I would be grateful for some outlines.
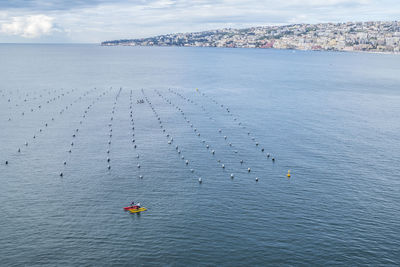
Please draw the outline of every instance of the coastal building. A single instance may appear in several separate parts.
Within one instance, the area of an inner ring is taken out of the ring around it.
[[[102,45],[151,46],[185,46],[208,47],[266,48],[287,49],[314,50],[355,51],[388,52],[400,52],[400,22],[396,21],[387,22],[371,21],[369,22],[326,23],[312,24],[298,24],[279,26],[269,26],[255,27],[244,29],[232,29],[228,28],[203,32],[170,34],[141,39],[121,40],[103,42]]]

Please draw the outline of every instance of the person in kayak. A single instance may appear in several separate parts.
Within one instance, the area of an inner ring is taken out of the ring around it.
[[[135,210],[140,209],[141,205],[140,207],[140,203],[135,204],[133,200],[130,205],[130,207],[133,209],[137,209]]]

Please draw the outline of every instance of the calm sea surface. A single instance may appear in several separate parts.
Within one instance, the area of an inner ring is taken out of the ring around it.
[[[241,49],[118,47],[102,47],[95,45],[0,45],[0,265],[5,266],[125,266],[190,266],[365,265],[400,265],[400,56],[393,55]],[[133,200],[149,209],[141,214],[129,214],[121,209]],[[286,176],[289,169],[292,175],[289,180]]]

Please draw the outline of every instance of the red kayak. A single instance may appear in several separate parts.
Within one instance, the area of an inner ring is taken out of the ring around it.
[[[122,209],[127,210],[135,209],[139,208],[136,206],[128,206],[130,207],[125,207]]]

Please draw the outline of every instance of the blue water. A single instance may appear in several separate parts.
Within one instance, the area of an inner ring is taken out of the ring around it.
[[[305,52],[252,49],[110,47],[91,45],[0,45],[0,266],[57,266],[107,266],[114,265],[177,266],[354,265],[400,265],[400,56],[353,53]],[[149,209],[141,214],[128,214],[121,209],[134,199]],[[290,168],[292,175],[290,179],[285,176]]]

